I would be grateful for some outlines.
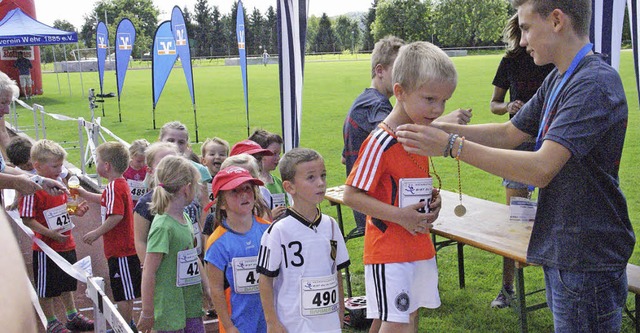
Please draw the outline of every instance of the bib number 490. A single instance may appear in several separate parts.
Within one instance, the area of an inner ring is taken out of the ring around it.
[[[316,293],[313,299],[312,303],[318,307],[336,303],[337,299],[337,294],[335,289],[332,289],[334,290],[321,292]]]

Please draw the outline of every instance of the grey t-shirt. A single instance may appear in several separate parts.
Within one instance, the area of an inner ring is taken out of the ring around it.
[[[546,187],[540,189],[537,213],[527,254],[528,262],[574,271],[606,271],[624,269],[634,247],[635,238],[628,214],[626,200],[620,188],[618,174],[628,117],[628,108],[625,94],[619,74],[598,55],[592,55],[584,58],[559,93],[550,112],[551,121],[543,140],[551,140],[562,145],[570,151],[572,156]],[[547,78],[536,94],[516,115],[511,121],[519,129],[536,138],[543,117],[545,99],[561,78],[555,69]]]

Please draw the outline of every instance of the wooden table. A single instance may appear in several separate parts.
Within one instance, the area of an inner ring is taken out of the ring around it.
[[[516,303],[514,307],[519,317],[521,332],[527,332],[527,313],[547,306],[545,303],[538,304],[531,306],[526,306],[526,295],[524,285],[524,275],[523,268],[527,266],[526,254],[533,223],[509,222],[509,209],[506,205],[463,195],[463,202],[467,209],[467,213],[462,217],[457,217],[453,212],[454,208],[459,202],[458,194],[446,191],[441,191],[443,205],[439,217],[432,230],[433,239],[437,250],[449,245],[457,245],[458,255],[459,283],[461,288],[465,288],[464,271],[464,245],[468,245],[508,258],[513,259],[516,263],[515,275]],[[341,228],[343,227],[341,207],[344,203],[343,199],[344,185],[328,188],[325,197],[337,210],[337,220]],[[351,292],[350,278],[347,271],[347,289],[349,296]],[[435,240],[437,235],[448,239],[440,242]]]

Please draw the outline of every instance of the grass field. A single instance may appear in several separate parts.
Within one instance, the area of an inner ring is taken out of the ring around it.
[[[340,160],[342,145],[342,125],[345,115],[353,100],[370,82],[368,57],[359,54],[358,59],[345,57],[339,60],[308,61],[305,67],[301,146],[314,148],[324,156],[328,173],[328,187],[344,183],[345,175]],[[456,256],[454,248],[443,249],[438,256],[442,305],[439,309],[423,311],[420,331],[451,332],[516,332],[519,326],[514,311],[490,309],[489,304],[500,287],[502,259],[467,246],[466,255],[467,289],[458,290]],[[239,67],[199,66],[194,68],[199,142],[214,136],[222,137],[232,144],[248,136]],[[118,103],[115,97],[104,102],[105,115],[101,124],[128,142],[142,137],[154,142],[159,132],[152,125],[151,70],[145,69],[128,71],[121,101],[122,122],[118,122]],[[489,110],[493,76],[500,60],[500,54],[453,58],[459,74],[459,84],[446,110],[471,107],[474,111],[473,123],[506,121],[506,117],[495,116]],[[627,197],[632,221],[637,231],[640,224],[640,174],[638,167],[640,163],[640,119],[631,52],[623,51],[620,69],[629,104],[629,123],[620,174],[622,187]],[[260,127],[280,133],[278,66],[249,66],[250,129]],[[44,96],[35,97],[33,102],[44,105],[46,112],[90,119],[86,91],[82,98],[79,73],[69,74],[73,96],[68,91],[67,74],[49,74],[43,74]],[[195,139],[194,113],[181,68],[174,68],[155,111],[158,130],[167,121],[180,120],[190,128],[191,140]],[[499,178],[463,164],[462,169],[462,189],[465,194],[502,203],[504,192]],[[73,145],[77,138],[77,123],[61,122],[48,118],[46,122],[48,138]],[[362,279],[362,238],[348,242],[351,257],[354,294],[364,294]],[[443,188],[452,191],[458,189],[454,162],[450,159],[434,158],[434,162],[443,181]],[[552,319],[547,309],[529,315],[530,332],[552,332]],[[541,269],[528,267],[525,271],[528,290],[544,287]],[[97,72],[82,75],[85,89],[99,87]],[[115,72],[106,72],[104,92],[116,92]],[[19,110],[19,126],[32,126],[33,118],[29,111]],[[69,149],[69,162],[79,164],[79,150]],[[345,210],[345,229],[349,230],[354,226],[350,211]],[[632,332],[631,321],[625,317],[623,331]],[[335,216],[335,210],[324,203],[322,208],[325,213]],[[640,257],[636,250],[630,262],[640,264]],[[199,143],[194,143],[194,150],[199,153]],[[102,115],[99,107],[95,116]],[[61,88],[58,93],[58,78]]]

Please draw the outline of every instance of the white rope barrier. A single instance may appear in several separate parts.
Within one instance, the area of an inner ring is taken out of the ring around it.
[[[94,332],[106,333],[106,323],[108,322],[115,332],[124,333],[133,333],[129,325],[119,312],[114,304],[104,293],[104,282],[102,277],[92,277],[91,258],[87,256],[72,265],[40,239],[37,238],[31,229],[24,225],[17,210],[11,210],[6,212],[14,222],[33,242],[37,244],[44,253],[66,273],[77,280],[87,285],[86,294],[93,304],[94,314]],[[43,327],[47,328],[47,320],[40,305],[37,294],[32,286],[30,293],[30,298]],[[6,200],[12,202],[15,195],[15,190],[4,190],[4,196]]]

